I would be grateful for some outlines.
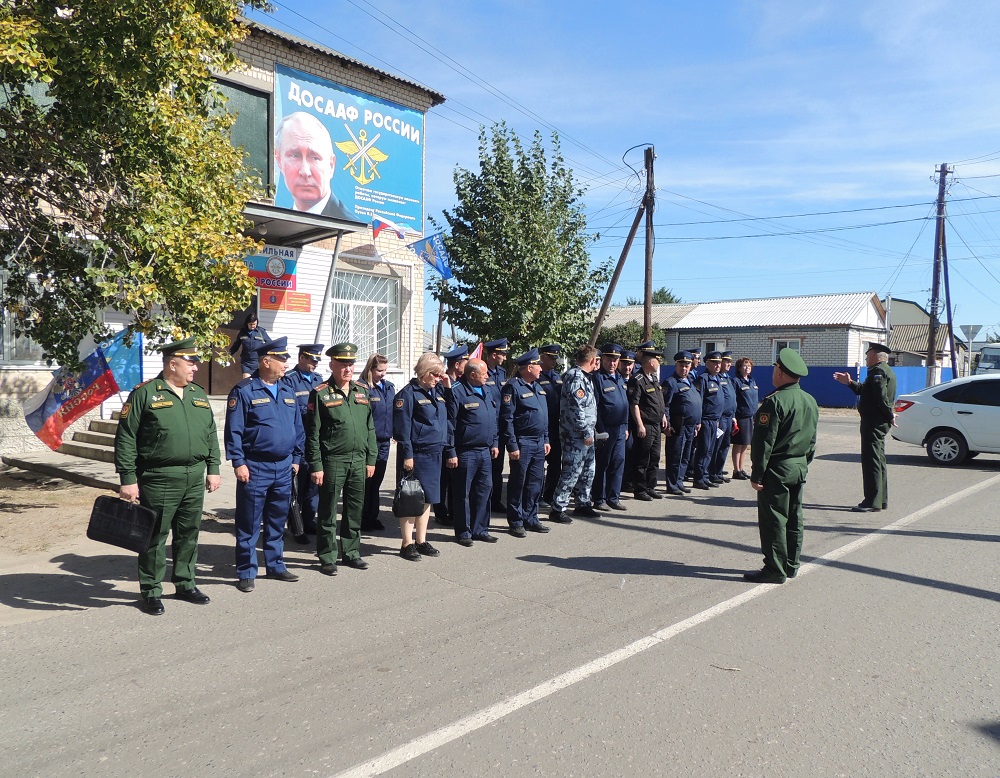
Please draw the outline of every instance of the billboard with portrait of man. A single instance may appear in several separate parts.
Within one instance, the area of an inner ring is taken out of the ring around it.
[[[375,217],[383,217],[407,229],[423,232],[423,163],[424,113],[279,65],[275,69],[274,155],[277,207],[369,223]]]

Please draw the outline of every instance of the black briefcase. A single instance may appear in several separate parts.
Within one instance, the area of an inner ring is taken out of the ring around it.
[[[137,553],[142,553],[148,550],[155,526],[159,523],[157,513],[149,508],[112,496],[99,496],[95,502],[91,515],[87,531],[87,537],[96,541],[116,546]]]
[[[305,529],[298,502],[297,485],[297,474],[292,473],[292,489],[288,515],[287,518],[287,527],[289,531],[293,536],[298,537],[305,534]]]

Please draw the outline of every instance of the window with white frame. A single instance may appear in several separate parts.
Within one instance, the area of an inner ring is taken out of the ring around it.
[[[801,353],[801,339],[796,338],[794,339],[775,339],[773,342],[773,347],[772,360],[776,360],[778,353],[785,348],[789,348],[793,350],[797,353]]]
[[[29,365],[43,363],[43,351],[41,346],[26,336],[16,334],[13,314],[5,309],[0,309],[0,364],[12,364]],[[4,270],[0,275],[0,296],[2,296],[7,274]]]
[[[339,271],[335,273],[332,307],[331,340],[334,344],[347,341],[357,344],[359,360],[367,360],[372,353],[380,353],[388,357],[389,365],[399,365],[399,280],[388,277]]]
[[[701,343],[702,353],[703,357],[713,351],[719,351],[721,352],[726,350],[726,340],[702,340]]]

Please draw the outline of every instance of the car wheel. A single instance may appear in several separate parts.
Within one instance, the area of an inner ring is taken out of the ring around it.
[[[957,432],[950,430],[943,430],[934,433],[928,439],[926,445],[927,454],[932,461],[941,465],[956,465],[965,460],[968,454],[968,447],[963,437]]]

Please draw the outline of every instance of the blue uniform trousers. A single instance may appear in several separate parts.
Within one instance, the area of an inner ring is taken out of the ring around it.
[[[258,569],[256,546],[263,527],[263,550],[266,570],[269,574],[286,570],[283,558],[283,537],[291,496],[292,460],[290,456],[274,462],[246,459],[250,480],[246,483],[237,482],[235,523],[236,533],[236,570],[239,578],[256,578]]]
[[[718,443],[717,432],[719,424],[719,419],[707,419],[703,418],[701,430],[695,443],[695,463],[694,480],[698,483],[708,483],[711,477],[711,470],[714,456]]]
[[[684,456],[689,456],[695,437],[696,424],[684,424],[666,439],[666,487],[668,491],[677,491],[682,490],[683,483],[689,462]]]
[[[489,527],[492,487],[492,460],[489,447],[461,450],[457,451],[458,467],[450,470],[451,480],[451,505],[455,536],[459,538],[468,538],[488,533]]]
[[[609,436],[604,442],[597,444],[596,452],[595,475],[591,492],[591,503],[605,502],[620,503],[625,460],[627,424],[615,427],[610,427],[605,429]]]
[[[590,505],[590,497],[595,471],[595,446],[585,446],[580,442],[574,441],[571,445],[563,444],[560,479],[553,497],[552,507],[556,510],[565,511],[572,495],[576,499],[578,507],[586,507]]]
[[[722,436],[717,439],[717,445],[716,450],[713,455],[712,465],[710,469],[710,477],[717,478],[722,478],[726,467],[726,462],[731,445],[733,416],[722,416],[719,422],[719,426],[724,432]]]
[[[302,463],[298,471],[296,484],[299,509],[304,528],[308,532],[316,532],[316,519],[319,502],[319,487],[311,481],[311,469],[307,463]]]
[[[524,525],[538,525],[538,505],[544,479],[544,439],[540,437],[527,437],[518,439],[520,455],[519,460],[510,460],[510,473],[508,481],[507,516],[510,527],[520,527]],[[496,501],[496,492],[492,498]]]

